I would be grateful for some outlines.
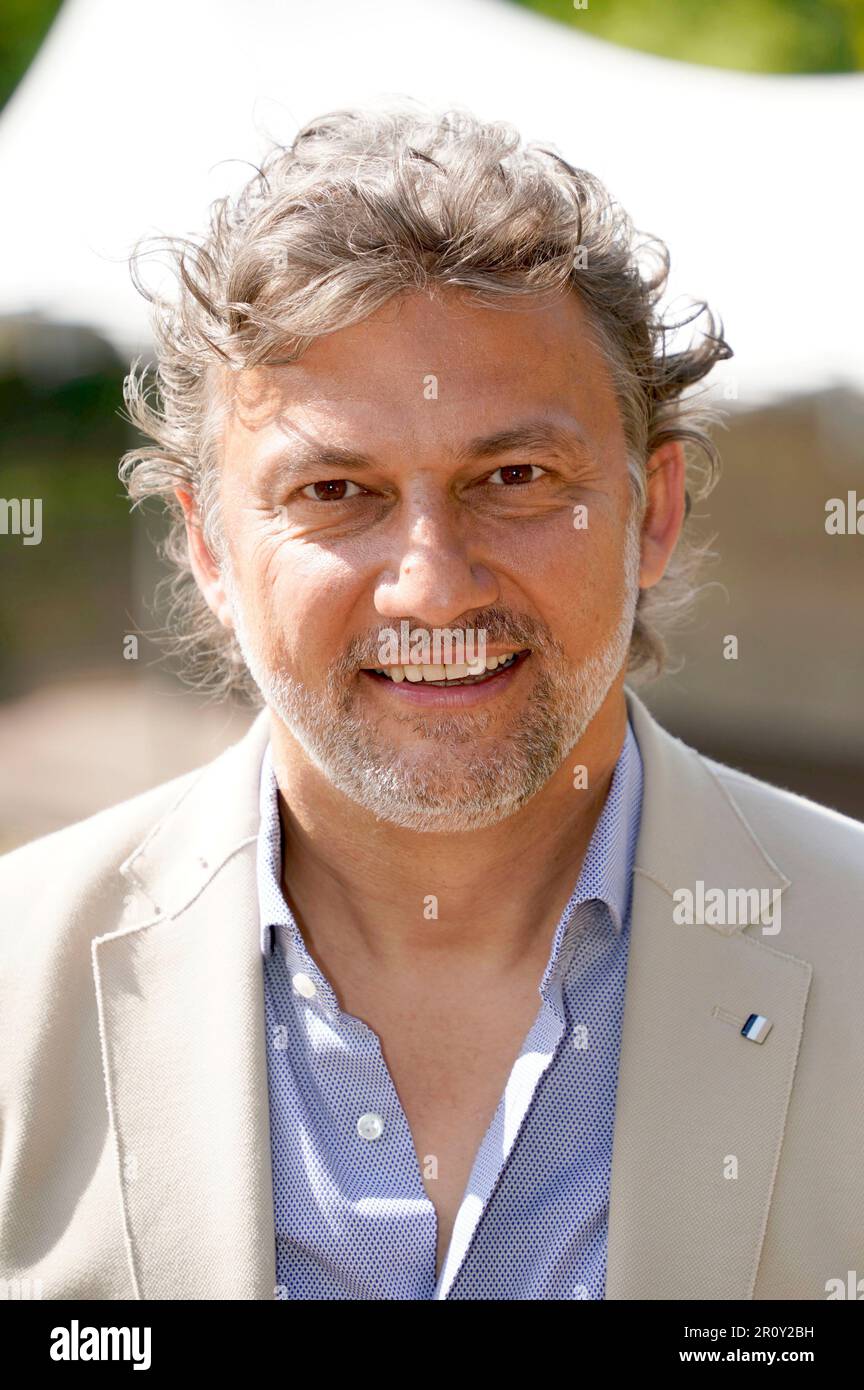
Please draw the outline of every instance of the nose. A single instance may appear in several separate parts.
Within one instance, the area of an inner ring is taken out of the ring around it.
[[[476,555],[476,536],[471,536],[469,519],[459,516],[457,506],[446,498],[425,496],[406,504],[394,536],[387,566],[378,576],[374,599],[377,612],[388,619],[411,618],[414,622],[434,627],[445,627],[472,610],[495,604],[499,596],[499,586],[491,571]]]

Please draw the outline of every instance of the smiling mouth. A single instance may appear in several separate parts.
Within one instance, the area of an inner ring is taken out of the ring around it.
[[[530,655],[530,648],[506,656],[486,658],[482,670],[477,670],[479,662],[470,667],[466,665],[430,665],[416,664],[374,668],[362,668],[365,674],[375,679],[392,683],[408,682],[442,688],[452,688],[484,683],[495,679],[505,671],[520,663]]]

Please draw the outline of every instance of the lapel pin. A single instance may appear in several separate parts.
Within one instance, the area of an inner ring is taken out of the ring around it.
[[[773,1025],[770,1020],[758,1014],[751,1013],[747,1019],[741,1031],[741,1035],[757,1043],[763,1043]]]

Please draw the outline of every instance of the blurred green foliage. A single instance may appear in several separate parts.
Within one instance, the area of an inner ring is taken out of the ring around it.
[[[864,70],[864,0],[720,0],[587,0],[586,8],[577,8],[573,0],[513,0],[518,3],[608,41],[681,60],[750,71],[801,73]],[[4,0],[0,12],[0,106],[6,102],[27,69],[61,7],[62,0]]]
[[[573,0],[510,0],[590,34],[621,45],[683,61],[754,72],[781,73],[835,73],[864,70],[864,0],[714,0],[587,0],[586,8],[576,8]],[[0,107],[7,101],[30,64],[60,8],[61,0],[4,0],[0,9]],[[135,15],[130,9],[130,27]]]
[[[7,466],[29,456],[66,457],[83,450],[88,454],[112,451],[124,445],[125,427],[118,414],[122,406],[122,369],[102,370],[76,376],[66,380],[42,382],[0,366],[0,469],[5,473]]]
[[[127,616],[133,604],[132,586],[133,524],[129,503],[117,475],[117,464],[130,439],[128,425],[121,416],[123,369],[119,362],[59,379],[15,371],[8,360],[0,362],[0,498],[42,499],[42,539],[40,545],[26,545],[14,534],[0,536],[0,699],[7,698],[60,672],[104,663],[105,653],[116,651],[118,635],[129,627]]]
[[[62,0],[2,0],[0,7],[0,107],[6,103],[29,66],[60,8]]]
[[[513,0],[523,6],[553,18],[594,37],[661,56],[699,64],[763,73],[837,73],[864,69],[864,0],[714,0],[588,0],[586,9],[575,8],[573,0]]]

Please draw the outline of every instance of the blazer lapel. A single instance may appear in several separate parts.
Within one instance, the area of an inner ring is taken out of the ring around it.
[[[241,741],[208,766],[121,868],[131,889],[119,929],[94,939],[92,948],[108,1106],[117,1153],[130,1262],[139,1299],[273,1299],[275,1256],[256,861],[259,767],[270,729],[265,709]]]
[[[613,1299],[747,1299],[752,1297],[796,1063],[811,972],[810,964],[781,952],[752,916],[749,926],[678,925],[673,919],[675,889],[696,887],[784,890],[790,883],[759,844],[735,803],[696,752],[664,731],[629,689],[627,703],[645,768],[643,811],[635,864],[630,945],[612,1159],[606,1298]],[[741,1036],[740,1027],[750,1013],[764,1014],[774,1025],[761,1046]]]

